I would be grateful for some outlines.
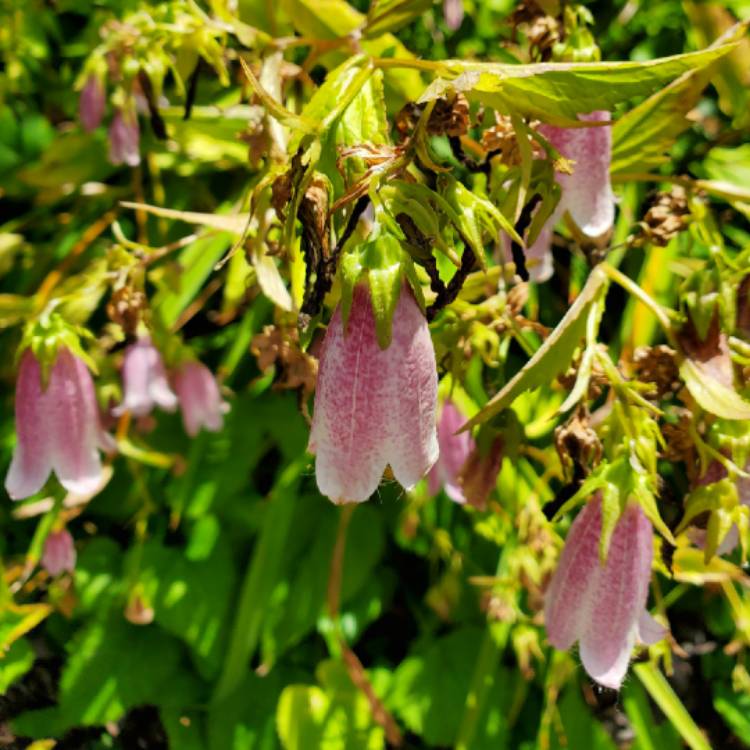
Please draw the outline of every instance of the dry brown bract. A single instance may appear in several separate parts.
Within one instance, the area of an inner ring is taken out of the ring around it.
[[[673,238],[687,227],[689,216],[689,210],[685,190],[680,186],[674,186],[670,192],[663,192],[658,194],[656,202],[647,212],[643,221],[639,223],[640,233],[635,242],[636,246],[648,243],[664,248]]]
[[[675,350],[665,344],[655,346],[642,346],[637,348],[633,355],[633,364],[637,377],[641,382],[653,384],[655,391],[654,396],[657,400],[662,398],[669,393],[678,391],[681,385],[678,368],[675,358],[676,354]]]

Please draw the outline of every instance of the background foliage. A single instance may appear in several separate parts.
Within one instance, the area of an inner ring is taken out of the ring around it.
[[[4,746],[73,748],[140,747],[218,750],[256,748],[380,748],[401,738],[404,747],[513,748],[726,748],[750,746],[750,676],[745,668],[750,603],[745,574],[737,559],[706,564],[686,556],[679,576],[659,575],[657,597],[668,604],[674,648],[636,666],[619,696],[593,688],[574,655],[555,652],[546,645],[539,610],[540,595],[562,542],[541,511],[563,485],[544,415],[561,403],[559,392],[533,392],[513,404],[532,449],[504,462],[490,509],[483,513],[386,482],[372,502],[343,512],[317,492],[298,391],[278,387],[283,363],[262,371],[250,347],[266,325],[291,326],[289,294],[253,225],[242,251],[215,270],[246,224],[234,218],[269,167],[270,140],[263,140],[265,110],[249,88],[238,61],[241,52],[260,77],[294,75],[299,106],[349,52],[332,41],[360,26],[366,2],[298,0],[158,4],[122,0],[7,0],[0,21],[0,233],[1,461],[7,466],[14,442],[13,393],[20,328],[42,295],[61,284],[65,316],[98,332],[115,355],[124,341],[106,317],[113,253],[157,249],[146,279],[153,314],[165,329],[179,334],[223,380],[232,402],[223,432],[186,438],[176,416],[165,414],[120,440],[109,484],[85,505],[66,504],[58,486],[22,504],[0,504],[1,546],[5,569],[0,615],[0,716]],[[735,248],[748,247],[750,46],[745,41],[695,88],[688,127],[671,139],[668,161],[643,156],[668,126],[664,111],[648,112],[629,126],[642,138],[615,149],[613,173],[620,197],[619,241],[651,202],[656,185],[627,176],[647,170],[725,183],[735,192],[710,198],[724,241]],[[133,169],[109,164],[105,128],[86,135],[77,124],[78,94],[92,50],[124,33],[118,22],[139,16],[158,25],[129,52],[162,85],[153,93],[169,137],[161,141],[141,114],[141,164]],[[750,11],[748,2],[588,2],[603,60],[646,60],[702,49]],[[423,60],[480,59],[515,64],[509,48],[511,1],[465,0],[461,28],[448,30],[440,4],[407,2],[400,23],[374,25],[363,52],[383,58],[412,54]],[[555,279],[531,292],[525,314],[545,325],[556,325],[586,277],[584,257],[557,249]],[[659,341],[660,331],[641,305],[612,289],[599,335],[616,354]],[[635,247],[620,268],[667,307],[678,304],[663,267],[687,251],[684,234],[653,254]],[[529,357],[509,341],[498,349],[503,364],[487,378],[478,356],[467,366],[466,390],[478,406],[485,404]],[[51,579],[38,565],[45,536],[62,515],[77,544],[75,574]],[[385,69],[385,103],[391,116],[426,87],[418,71]],[[317,55],[304,74],[283,72],[281,58],[268,65],[270,39],[304,38],[285,47],[285,60],[298,65]],[[604,77],[579,95],[608,109],[615,101],[613,78]],[[100,358],[102,399],[118,401],[117,371],[111,356]],[[226,217],[225,224],[187,216],[125,207],[123,201]],[[192,115],[185,119],[184,103],[196,64],[200,69]],[[379,113],[365,103],[358,127]],[[623,77],[637,103],[647,94]],[[690,98],[682,89],[665,107]],[[635,169],[627,145],[645,162]]]

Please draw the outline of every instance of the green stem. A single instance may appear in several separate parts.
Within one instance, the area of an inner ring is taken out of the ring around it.
[[[710,745],[689,713],[664,676],[654,664],[648,663],[634,665],[633,670],[653,700],[660,708],[681,736],[687,745],[693,750],[712,750]]]

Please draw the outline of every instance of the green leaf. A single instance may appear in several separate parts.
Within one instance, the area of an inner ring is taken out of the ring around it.
[[[434,81],[419,100],[423,102],[438,98],[450,91],[459,91],[506,114],[519,113],[554,125],[569,126],[576,124],[578,113],[599,110],[610,110],[634,97],[649,95],[686,72],[708,65],[733,49],[734,44],[701,51],[641,62],[548,63],[516,65],[449,60],[435,63],[433,67],[444,77]],[[580,96],[585,90],[585,104]]]
[[[691,394],[701,408],[717,416],[732,420],[745,420],[750,419],[750,402],[746,401],[733,389],[725,385],[704,372],[698,363],[689,358],[684,358],[679,367],[680,374]]]
[[[275,713],[279,696],[284,687],[294,681],[301,682],[307,675],[286,669],[278,665],[267,676],[260,676],[250,671],[236,690],[224,700],[210,707],[207,722],[207,738],[209,750],[275,750],[278,746],[278,741],[275,723]]]
[[[208,679],[215,677],[220,667],[231,597],[234,591],[234,567],[226,539],[216,539],[211,556],[197,561],[188,560],[177,548],[163,546],[155,541],[150,541],[137,553],[141,555],[139,580],[143,585],[144,598],[153,607],[156,621],[166,630],[182,639],[190,647],[202,675]]]
[[[466,423],[464,429],[483,423],[510,405],[521,393],[549,383],[561,372],[566,370],[584,333],[591,305],[604,288],[606,277],[601,271],[594,268],[581,292],[558,325],[524,366],[475,416]]]
[[[405,723],[409,730],[420,736],[430,746],[454,746],[462,717],[455,707],[463,705],[468,693],[482,638],[482,631],[475,628],[465,627],[443,637],[425,641],[418,645],[398,667],[393,676],[392,687],[386,700],[387,706]]]
[[[203,285],[213,271],[215,266],[231,244],[232,238],[227,232],[213,236],[201,237],[183,250],[179,257],[179,264],[183,270],[179,275],[178,288],[173,291],[164,284],[153,300],[153,308],[167,328],[172,328],[178,320],[181,314],[195,298]]]
[[[612,152],[610,170],[612,174],[630,171],[649,171],[669,160],[668,151],[678,135],[691,126],[685,115],[697,104],[705,87],[710,81],[721,57],[709,60],[684,73],[671,83],[628,112],[614,124],[612,135]],[[745,29],[738,25],[733,36],[714,46],[723,56],[734,48],[727,43],[740,38]]]
[[[722,717],[733,733],[738,738],[748,747],[750,747],[750,695],[740,692],[736,692],[724,683],[716,683],[713,688],[714,699],[713,703],[716,710]]]
[[[582,699],[580,690],[574,683],[565,690],[559,705],[559,712],[565,739],[564,743],[558,739],[558,733],[554,730],[550,733],[552,741],[550,745],[551,750],[565,750],[565,748],[586,748],[586,750],[616,750],[616,746],[603,726],[595,718],[591,710]]]
[[[432,7],[434,0],[378,0],[371,4],[363,31],[364,37],[375,37],[387,32],[393,32],[411,23],[417,18]]]
[[[0,658],[0,693],[4,694],[13,683],[24,675],[33,665],[35,658],[34,651],[28,640],[24,638],[20,638],[12,643],[8,650],[4,652]]]
[[[129,624],[119,612],[112,612],[106,619],[90,621],[69,644],[69,655],[60,679],[58,706],[46,715],[46,719],[55,730],[54,734],[62,734],[67,728],[75,726],[91,726],[117,721],[132,707],[151,703],[155,704],[178,705],[185,699],[185,692],[191,685],[177,669],[181,654],[178,642],[155,626],[137,626]],[[15,721],[16,731],[36,737],[47,735],[35,712],[29,712]]]
[[[385,747],[384,730],[374,719],[366,696],[352,684],[344,665],[337,662],[328,661],[320,663],[316,673],[321,686],[292,685],[285,688],[280,696],[276,713],[276,722],[279,736],[285,750],[307,750],[314,747],[323,750],[380,750]]]

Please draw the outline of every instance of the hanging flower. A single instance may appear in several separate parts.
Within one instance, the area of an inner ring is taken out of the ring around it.
[[[385,350],[379,347],[368,285],[358,284],[355,288],[347,327],[345,332],[340,307],[334,313],[322,345],[309,450],[316,455],[316,474],[319,490],[336,503],[366,501],[377,488],[385,468],[389,464],[396,479],[406,488],[411,488],[425,475],[438,457],[436,428],[437,382],[435,355],[426,320],[407,286],[403,284],[393,317],[391,343]]]
[[[183,363],[173,374],[172,379],[181,409],[185,431],[193,438],[202,428],[215,433],[223,428],[223,416],[228,409],[228,404],[222,400],[218,384],[212,372],[200,362],[191,360]]]
[[[490,429],[479,432],[477,443],[464,463],[459,475],[458,480],[467,503],[480,510],[485,510],[491,492],[495,489],[503,458],[503,441],[501,436]]]
[[[446,25],[450,31],[454,31],[458,30],[462,23],[464,16],[463,0],[443,0],[443,13]]]
[[[567,210],[583,234],[593,239],[601,237],[610,230],[614,222],[615,200],[611,186],[609,173],[611,157],[612,126],[603,126],[579,128],[563,128],[544,124],[539,127],[539,131],[561,155],[572,162],[573,174],[557,172],[555,178],[561,189],[561,198],[550,218],[545,223],[533,245],[526,250],[530,278],[538,282],[547,281],[553,273],[551,249],[554,227]],[[579,120],[591,122],[605,122],[610,120],[610,113],[606,111],[597,111],[579,116]],[[510,259],[510,241],[505,237],[505,256]]]
[[[134,167],[140,164],[139,140],[140,134],[137,118],[134,113],[118,109],[115,113],[110,124],[108,133],[109,137],[109,159],[112,164],[117,165],[125,164]]]
[[[475,446],[473,438],[469,432],[456,433],[465,422],[465,418],[458,410],[451,400],[446,400],[443,405],[438,423],[437,432],[439,451],[438,459],[428,474],[428,488],[431,495],[436,495],[442,487],[450,498],[457,503],[465,503],[466,499],[459,483],[459,475],[465,463]]]
[[[16,390],[15,406],[17,442],[5,483],[6,489],[11,498],[20,500],[41,490],[53,469],[65,489],[76,494],[92,494],[99,486],[102,470],[99,450],[108,447],[102,429],[92,378],[84,362],[65,347],[59,348],[45,389],[40,364],[31,349],[26,349],[21,358]]]
[[[554,574],[546,597],[545,616],[549,640],[557,649],[566,650],[578,640],[582,665],[592,678],[606,687],[618,689],[625,676],[633,647],[637,640],[648,645],[663,638],[664,630],[645,610],[651,573],[652,555],[652,526],[640,507],[634,504],[628,505],[618,521],[612,536],[606,563],[602,565],[598,554],[602,522],[601,497],[597,496],[586,505],[572,524],[557,569]]]
[[[126,349],[122,368],[124,391],[123,403],[112,412],[117,416],[129,411],[135,417],[147,416],[157,406],[165,411],[172,412],[177,408],[178,399],[169,384],[161,355],[153,345],[149,337],[142,337]]]
[[[75,570],[76,552],[72,536],[66,529],[50,533],[46,538],[41,563],[43,567],[51,577],[55,577],[66,571],[71,573]]]
[[[82,126],[86,132],[91,132],[99,126],[103,118],[106,104],[105,93],[102,83],[99,77],[92,74],[88,78],[84,87],[81,92],[79,102],[79,115]]]

